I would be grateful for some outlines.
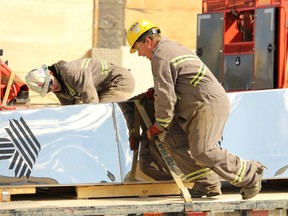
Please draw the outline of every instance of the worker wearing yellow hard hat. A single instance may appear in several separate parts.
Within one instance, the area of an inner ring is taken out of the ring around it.
[[[203,196],[211,197],[216,196],[221,194],[221,186],[218,175],[232,184],[242,188],[240,192],[243,199],[249,199],[257,195],[261,189],[261,178],[264,173],[265,166],[258,161],[250,160],[245,160],[231,153],[220,146],[223,133],[230,111],[230,103],[226,91],[202,60],[192,51],[180,44],[162,36],[159,27],[148,20],[142,19],[133,23],[127,31],[127,38],[130,48],[130,53],[134,53],[137,51],[139,56],[145,57],[151,61],[151,66],[153,77],[155,94],[154,95],[155,121],[151,127],[147,130],[147,136],[151,141],[156,135],[163,142],[167,150],[183,173],[182,179],[194,182],[194,186],[189,191],[192,198],[199,198]]]

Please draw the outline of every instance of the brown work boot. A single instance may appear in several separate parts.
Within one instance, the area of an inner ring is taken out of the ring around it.
[[[249,186],[243,187],[242,188],[240,191],[240,193],[242,197],[242,199],[250,199],[257,195],[261,190],[262,185],[261,184],[261,179],[264,173],[264,168],[266,168],[265,166],[260,163],[259,163],[260,165],[257,171],[258,175],[259,175],[259,179],[257,180],[255,184],[250,187]]]
[[[195,188],[191,188],[190,190],[188,187],[188,190],[191,196],[191,198],[202,198],[204,196],[209,197],[207,198],[217,196],[222,194],[221,190],[219,189],[221,188],[216,188],[212,190],[205,192],[199,190]]]

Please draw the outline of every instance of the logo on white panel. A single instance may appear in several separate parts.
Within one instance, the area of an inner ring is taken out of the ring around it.
[[[32,132],[22,117],[21,117],[19,121],[14,119],[9,120],[9,127],[5,128],[6,131],[10,137],[10,139],[6,138],[0,138],[0,160],[4,160],[12,158],[9,168],[10,170],[14,170],[15,177],[19,177],[26,176],[28,179],[30,175],[39,153],[41,149],[41,146],[37,139]]]

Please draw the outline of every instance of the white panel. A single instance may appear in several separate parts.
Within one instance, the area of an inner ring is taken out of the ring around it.
[[[222,146],[231,152],[245,159],[259,160],[269,169],[265,171],[264,178],[273,178],[278,169],[288,165],[288,90],[284,89],[280,90],[270,90],[232,93],[228,93],[231,103],[231,113],[224,132],[224,141]],[[288,178],[288,170],[281,175],[277,178]]]
[[[53,180],[54,184],[76,184],[89,183],[112,182],[122,182],[126,174],[130,171],[132,156],[129,147],[127,131],[126,125],[120,109],[116,104],[109,103],[105,104],[65,106],[57,108],[52,108],[29,110],[4,111],[0,112],[1,121],[0,124],[0,160],[0,172],[2,177],[9,178],[14,182],[18,180],[11,178],[25,176],[27,182],[32,182],[39,184]],[[12,143],[12,147],[6,147],[6,149],[14,149],[14,152],[9,159],[4,159],[5,151],[4,143]],[[28,169],[22,173],[21,172],[26,163],[28,165]],[[0,185],[4,184],[2,178],[0,178]],[[19,158],[15,157],[19,152]],[[37,141],[33,140],[33,135]],[[10,140],[5,142],[3,139]]]

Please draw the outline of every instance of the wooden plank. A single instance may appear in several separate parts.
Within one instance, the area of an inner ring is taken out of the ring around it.
[[[149,182],[147,183],[126,183],[115,185],[116,184],[110,185],[104,185],[76,186],[76,190],[77,198],[94,198],[117,197],[144,197],[151,196],[176,195],[180,195],[180,190],[175,182]],[[185,183],[185,187],[193,187],[193,183]]]
[[[22,194],[35,194],[36,192],[36,188],[34,187],[16,187],[14,188],[0,188],[0,202],[6,202],[11,201],[11,195]]]

